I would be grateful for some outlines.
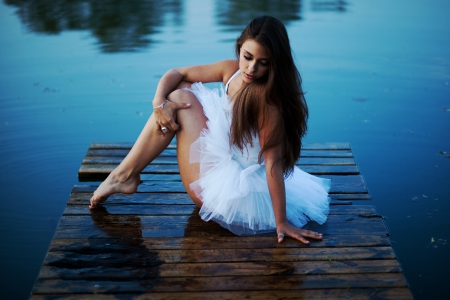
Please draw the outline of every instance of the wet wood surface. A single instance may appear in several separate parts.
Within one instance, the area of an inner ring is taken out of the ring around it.
[[[143,171],[138,192],[131,195],[118,194],[111,196],[103,206],[92,210],[88,208],[89,199],[101,180],[126,157],[132,143],[93,143],[86,154],[79,171],[80,184],[74,186],[34,287],[31,299],[413,299],[390,242],[383,218],[368,201],[370,197],[363,177],[359,171],[348,143],[317,143],[305,145],[298,166],[304,170],[332,180],[330,214],[326,224],[309,223],[304,227],[324,233],[322,241],[312,240],[308,246],[289,238],[281,244],[277,243],[275,232],[263,235],[238,237],[213,222],[204,222],[198,215],[198,210],[187,195],[181,182],[176,161],[176,147],[172,144],[149,166]]]

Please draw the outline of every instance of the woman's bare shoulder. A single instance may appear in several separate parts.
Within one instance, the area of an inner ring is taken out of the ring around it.
[[[224,60],[220,62],[222,66],[223,70],[223,83],[225,84],[236,72],[239,68],[239,63],[237,60],[233,60],[229,59],[231,60]]]

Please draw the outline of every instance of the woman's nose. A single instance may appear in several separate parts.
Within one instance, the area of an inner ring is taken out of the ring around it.
[[[249,65],[248,69],[253,72],[254,70],[255,72],[256,67],[256,63],[254,62],[250,62]]]

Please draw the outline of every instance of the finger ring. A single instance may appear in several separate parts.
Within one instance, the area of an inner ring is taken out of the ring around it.
[[[283,233],[279,233],[277,236],[284,238],[284,234]]]
[[[167,130],[167,127],[163,126],[161,128],[162,131]]]

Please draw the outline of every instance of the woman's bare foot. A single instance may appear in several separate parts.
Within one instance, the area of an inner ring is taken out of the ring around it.
[[[118,193],[130,194],[135,193],[140,182],[140,177],[139,172],[136,176],[131,176],[119,174],[119,172],[115,170],[109,174],[109,176],[101,184],[94,193],[90,200],[90,204],[89,208],[91,209],[96,207],[103,202],[106,201],[109,196],[113,194]]]

